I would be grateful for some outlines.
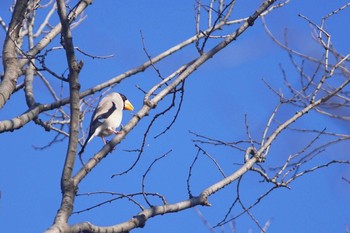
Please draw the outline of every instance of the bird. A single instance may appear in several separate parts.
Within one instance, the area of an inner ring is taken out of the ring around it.
[[[83,153],[86,146],[95,136],[101,137],[105,145],[106,142],[104,137],[112,134],[116,134],[120,133],[115,129],[120,126],[122,119],[123,110],[128,110],[132,111],[134,108],[130,101],[126,97],[126,96],[120,93],[114,92],[107,95],[101,99],[94,111],[91,119],[88,137],[85,141],[79,153],[80,156]]]

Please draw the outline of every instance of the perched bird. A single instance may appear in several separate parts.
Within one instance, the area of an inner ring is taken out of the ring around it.
[[[134,108],[128,99],[122,94],[114,92],[109,94],[103,98],[101,100],[95,110],[92,116],[90,126],[89,133],[87,138],[79,153],[80,156],[84,151],[86,145],[96,136],[100,136],[105,144],[106,144],[104,137],[115,133],[115,134],[119,133],[115,129],[120,126],[122,120],[122,116],[123,110],[128,110],[132,111]]]

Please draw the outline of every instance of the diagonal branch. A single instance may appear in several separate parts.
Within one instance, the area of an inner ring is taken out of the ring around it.
[[[16,52],[17,48],[16,42],[19,37],[21,27],[23,21],[25,17],[25,13],[28,7],[29,0],[18,0],[15,5],[14,11],[12,17],[9,28],[7,32],[3,49],[2,56],[3,56],[4,74],[2,82],[0,84],[0,109],[5,105],[10,96],[16,88],[17,80],[22,73],[19,66]]]

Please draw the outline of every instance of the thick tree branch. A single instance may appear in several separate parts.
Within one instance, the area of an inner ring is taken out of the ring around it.
[[[69,68],[69,77],[68,75],[70,91],[70,114],[71,118],[70,125],[70,134],[65,163],[63,169],[61,180],[62,199],[61,206],[57,214],[53,226],[46,232],[56,232],[61,228],[66,228],[68,220],[72,212],[75,198],[77,190],[77,186],[74,185],[72,178],[72,169],[73,171],[77,150],[79,130],[80,111],[79,102],[80,100],[79,95],[80,85],[78,81],[79,73],[82,67],[82,63],[78,64],[75,57],[73,40],[69,25],[70,25],[70,21],[66,13],[66,6],[64,0],[57,0],[58,12],[62,27],[62,40],[61,42],[64,46],[66,52],[66,56]]]
[[[76,224],[71,226],[70,231],[72,233],[80,233],[78,232],[91,233],[101,232],[110,233],[116,233],[127,232],[135,228],[143,228],[147,220],[151,218],[159,215],[163,215],[169,213],[175,213],[187,209],[191,208],[198,205],[205,205],[205,201],[200,197],[196,197],[187,200],[172,204],[165,205],[159,206],[155,206],[140,212],[135,216],[128,221],[123,223],[111,226],[103,227],[94,225],[88,222]]]
[[[22,26],[22,23],[25,17],[26,11],[28,7],[29,0],[18,0],[15,5],[14,11],[12,17],[9,28],[6,35],[5,42],[3,48],[3,52],[2,54],[3,58],[4,74],[2,82],[0,84],[0,109],[3,107],[16,87],[18,77],[22,74],[19,66],[16,52],[17,48],[16,42],[19,37],[20,30]]]

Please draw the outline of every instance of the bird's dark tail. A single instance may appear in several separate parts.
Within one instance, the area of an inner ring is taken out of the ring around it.
[[[80,157],[84,151],[87,144],[91,139],[92,138],[92,134],[89,134],[89,135],[85,141],[81,149],[78,154],[79,154]]]
[[[87,139],[84,144],[78,154],[81,155],[82,155],[82,154],[84,151],[85,147],[87,144]]]
[[[85,165],[83,160],[82,155],[86,146],[88,142],[88,140],[86,140],[83,145],[81,149],[78,154],[79,156],[79,158],[83,166]]]

